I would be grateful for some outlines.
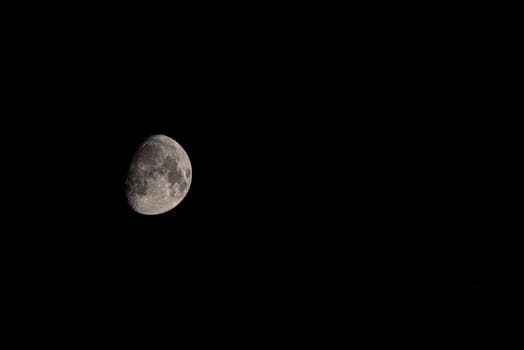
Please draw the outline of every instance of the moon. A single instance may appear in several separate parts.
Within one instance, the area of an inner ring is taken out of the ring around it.
[[[153,135],[146,139],[140,146],[133,156],[129,169],[126,181],[126,194],[129,205],[135,212],[146,215],[155,215],[167,212],[176,207],[187,195],[192,179],[192,167],[188,156],[184,149],[173,139],[164,135]]]

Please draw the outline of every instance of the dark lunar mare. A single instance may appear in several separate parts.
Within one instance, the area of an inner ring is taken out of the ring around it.
[[[167,156],[164,161],[162,165],[163,168],[169,171],[168,176],[168,180],[171,184],[172,185],[179,184],[183,182],[183,175],[179,169],[177,162],[173,157],[169,156]]]
[[[184,193],[184,192],[187,188],[189,185],[189,183],[185,181],[184,181],[180,183],[179,184],[179,191],[180,193]]]
[[[179,184],[183,181],[183,177],[181,173],[177,170],[169,172],[168,176],[168,180],[172,185]]]
[[[162,165],[164,167],[170,171],[173,171],[178,169],[178,165],[176,160],[171,156],[167,156],[164,161]]]

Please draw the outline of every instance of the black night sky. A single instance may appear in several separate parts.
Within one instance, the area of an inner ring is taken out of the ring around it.
[[[16,212],[25,213],[16,226],[25,228],[6,238],[12,275],[19,280],[19,293],[30,307],[48,310],[50,305],[71,305],[70,314],[75,310],[129,320],[167,313],[186,320],[186,326],[206,320],[212,323],[271,318],[277,323],[290,318],[305,320],[335,310],[369,308],[378,310],[435,308],[439,302],[468,303],[496,292],[489,281],[502,280],[490,266],[489,237],[499,223],[497,213],[485,214],[491,193],[477,191],[489,169],[484,160],[496,158],[484,133],[488,120],[468,112],[472,105],[483,103],[484,117],[492,107],[483,97],[468,57],[474,48],[455,47],[462,61],[446,65],[434,55],[422,54],[433,34],[402,42],[365,27],[350,38],[334,27],[323,35],[313,26],[263,26],[240,20],[235,23],[210,16],[205,20],[199,16],[174,23],[166,20],[112,25],[111,16],[96,30],[85,24],[72,31],[73,22],[43,31],[15,27],[16,37],[28,39],[12,53],[9,118],[14,122],[2,132],[9,136],[7,158],[16,170],[13,187]],[[184,146],[193,164],[193,181],[187,198],[173,211],[156,217],[135,214],[126,203],[124,184],[131,157],[140,143],[152,134],[166,134]],[[469,82],[479,89],[462,92]],[[382,44],[368,45],[375,36]]]

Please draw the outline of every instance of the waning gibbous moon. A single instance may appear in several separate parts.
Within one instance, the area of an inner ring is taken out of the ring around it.
[[[141,214],[150,215],[162,214],[176,207],[187,195],[192,179],[192,167],[188,156],[184,149],[176,141],[165,135],[153,135],[143,142],[133,156],[129,169],[126,182],[126,195],[129,204],[133,210]]]

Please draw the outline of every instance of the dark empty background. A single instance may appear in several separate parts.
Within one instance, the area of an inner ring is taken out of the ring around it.
[[[382,310],[435,305],[447,300],[468,300],[475,285],[488,290],[490,258],[486,248],[491,233],[497,231],[497,212],[485,213],[491,190],[479,190],[495,156],[489,118],[497,98],[484,96],[489,72],[479,77],[473,38],[438,41],[440,33],[414,30],[420,23],[393,31],[385,21],[383,29],[342,19],[324,22],[288,15],[271,21],[255,16],[218,16],[212,11],[155,20],[156,16],[134,17],[111,11],[94,22],[73,14],[57,22],[44,20],[9,26],[9,62],[3,66],[10,78],[4,100],[9,102],[4,126],[7,183],[14,223],[6,232],[7,269],[17,281],[14,292],[31,308],[47,310],[66,305],[64,313],[105,315],[108,319],[154,317],[168,313],[190,325],[205,320],[212,323],[271,318],[275,323],[348,309],[373,308]],[[124,194],[124,181],[132,154],[145,138],[158,132],[176,139],[188,152],[193,166],[193,182],[187,198],[175,210],[160,216],[140,216],[129,209]]]

